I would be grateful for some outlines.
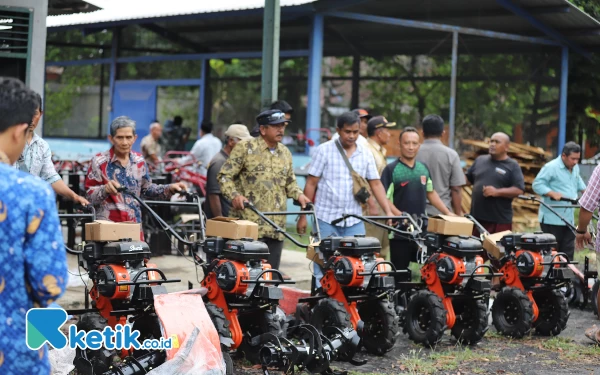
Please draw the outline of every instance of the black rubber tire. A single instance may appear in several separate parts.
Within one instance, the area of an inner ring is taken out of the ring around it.
[[[532,294],[539,310],[538,319],[534,322],[533,327],[535,328],[536,334],[544,336],[555,336],[561,333],[566,328],[570,313],[567,301],[563,294],[558,290],[546,290],[542,291],[537,291]]]
[[[425,290],[420,290],[411,297],[406,310],[406,330],[411,340],[417,343],[429,346],[435,346],[441,339],[446,329],[447,312],[444,307],[441,298],[431,291]]]
[[[87,349],[83,350],[78,347],[76,349],[76,354],[73,363],[78,374],[87,375],[102,374],[108,370],[114,359],[119,357],[119,353],[114,350],[111,352],[107,350],[95,350]],[[92,330],[102,331],[108,324],[107,320],[100,315],[100,313],[84,313],[79,318],[79,320],[76,325],[78,331],[83,331],[88,332]]]
[[[157,315],[154,313],[139,318],[133,323],[132,328],[133,331],[139,331],[140,333],[139,342],[142,343],[147,339],[160,339],[162,336],[160,322]],[[148,350],[136,350],[133,352],[133,356],[136,357],[140,356],[149,352]]]
[[[527,295],[519,289],[514,287],[504,287],[496,296],[492,308],[492,318],[494,326],[499,333],[505,336],[515,338],[521,338],[531,332],[533,321],[533,306]]]
[[[204,304],[212,322],[220,337],[227,338],[231,338],[232,334],[229,327],[230,323],[223,313],[223,309],[219,307],[214,304],[209,302]]]
[[[264,312],[262,316],[261,323],[262,332],[260,333],[269,332],[275,334],[276,336],[286,338],[287,336],[287,330],[289,323],[286,318],[285,312],[278,305],[276,308],[276,312],[274,313],[270,310]]]
[[[379,301],[371,301],[361,304],[358,309],[359,314],[364,324],[364,327],[361,333],[361,342],[368,353],[381,356],[390,351],[394,346],[400,329],[399,324],[399,319],[394,308],[394,304],[387,300],[381,300]]]
[[[232,335],[231,331],[229,327],[230,323],[223,313],[223,309],[219,307],[212,303],[208,302],[205,306],[212,322],[220,337],[227,338],[231,339]],[[227,346],[221,344],[221,349],[223,357],[226,367],[226,375],[234,375],[233,362],[231,357],[230,350]]]
[[[598,295],[600,287],[600,279],[598,279],[594,284],[591,290],[590,303],[591,301],[593,311],[596,316],[598,316]]]
[[[314,308],[311,317],[310,324],[314,326],[320,333],[324,329],[322,328],[332,326],[342,328],[352,328],[349,314],[346,310],[343,303],[330,298],[321,299]]]
[[[227,351],[222,351],[223,358],[225,363],[226,370],[225,375],[233,375],[234,373],[233,361],[231,356],[229,352]]]
[[[579,278],[573,278],[569,284],[563,288],[561,288],[561,292],[565,297],[569,305],[576,305],[580,303],[582,299],[582,293],[581,282]]]
[[[460,344],[473,345],[477,343],[482,339],[489,328],[489,314],[485,300],[472,298],[457,298],[452,301],[454,312],[456,316],[456,320],[454,325],[451,330],[451,334]]]

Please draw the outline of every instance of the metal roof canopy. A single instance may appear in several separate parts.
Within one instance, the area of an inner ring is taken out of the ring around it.
[[[280,45],[281,55],[305,55],[308,48],[309,66],[307,128],[320,128],[319,94],[322,56],[346,56],[353,55],[381,57],[385,55],[452,54],[453,64],[450,125],[452,134],[454,122],[453,113],[456,81],[457,54],[562,52],[559,130],[559,150],[564,145],[566,130],[566,93],[568,74],[568,50],[587,56],[592,52],[600,51],[600,23],[565,0],[444,0],[361,0],[295,0],[297,5],[292,5],[294,0],[282,0]],[[250,1],[253,6],[241,6],[242,2],[235,0],[224,1],[219,11],[214,4],[203,12],[190,13],[182,10],[139,17],[134,14],[102,17],[99,12],[48,18],[48,31],[75,29],[95,30],[138,24],[161,33],[186,40],[195,54],[120,58],[114,55],[111,62],[162,61],[177,59],[197,59],[259,56],[262,47],[263,9],[257,8],[254,0]]]
[[[440,43],[444,30],[450,32],[452,27],[457,28],[462,37],[468,45],[470,53],[509,53],[536,52],[553,49],[547,47],[552,45],[567,44],[550,36],[532,23],[533,19],[546,26],[573,46],[580,46],[582,51],[600,51],[600,23],[595,20],[565,0],[461,0],[404,0],[400,3],[396,0],[321,0],[313,2],[303,0],[288,3],[306,3],[299,5],[288,5],[282,0],[281,15],[281,50],[308,49],[312,18],[317,11],[326,15],[324,55],[349,55],[351,45],[355,47],[364,55],[422,54],[430,51]],[[118,16],[111,12],[101,11],[48,18],[48,31],[107,28],[137,24],[153,24],[170,33],[177,35],[205,48],[205,52],[235,52],[260,50],[262,46],[263,8],[256,7],[256,1],[238,1],[237,10],[230,1],[219,7],[206,7],[205,12],[188,14],[183,10],[157,12],[150,17],[142,18],[122,11]],[[369,22],[368,16],[375,16],[435,24],[427,30],[423,24],[414,23],[414,27],[407,27],[407,22],[396,27],[379,22],[375,17]],[[450,37],[436,49],[436,53],[447,54],[451,52],[452,42]],[[500,34],[486,33],[488,31],[514,35],[518,37],[530,37],[535,46],[521,38],[500,38]],[[509,8],[511,4],[529,14],[530,18],[515,14]],[[468,28],[483,31],[477,35],[468,33]],[[203,10],[202,6],[193,6],[195,12]],[[342,11],[336,16],[336,11]]]

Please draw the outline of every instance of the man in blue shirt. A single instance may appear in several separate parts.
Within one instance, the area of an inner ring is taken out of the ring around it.
[[[571,203],[563,202],[557,202],[563,197],[577,200],[578,192],[585,190],[586,187],[580,175],[578,164],[581,154],[580,146],[574,142],[567,142],[564,147],[561,156],[551,161],[544,166],[536,177],[533,183],[533,190],[538,194],[542,196],[545,202],[551,205],[568,205]],[[559,252],[564,252],[571,259],[573,259],[574,251],[575,236],[564,221],[544,207],[540,205],[539,214],[539,220],[541,228],[544,232],[554,234],[557,239]],[[572,224],[574,223],[574,208],[556,208],[555,210]]]
[[[0,374],[50,374],[47,346],[34,351],[26,346],[26,315],[28,310],[34,307],[46,307],[58,299],[65,291],[67,279],[67,264],[61,229],[57,213],[54,194],[50,185],[39,178],[18,170],[11,166],[20,156],[25,146],[28,127],[32,120],[37,107],[35,94],[18,81],[0,78]]]

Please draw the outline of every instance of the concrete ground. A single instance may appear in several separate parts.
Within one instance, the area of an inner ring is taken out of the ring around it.
[[[178,283],[170,283],[164,284],[169,292],[174,292],[188,289],[188,282],[191,282],[193,288],[199,288],[203,275],[201,267],[196,268],[190,257],[172,255],[167,255],[151,258],[150,262],[156,264],[158,268],[162,270],[168,278],[177,278],[182,280]],[[91,284],[84,269],[77,267],[77,256],[68,254],[69,274],[69,280],[67,290],[61,299],[57,301],[64,309],[84,308],[84,283],[88,283],[89,288]],[[295,287],[306,290],[310,289],[311,273],[309,269],[309,260],[305,258],[305,253],[291,250],[284,250],[282,257],[280,270],[291,277],[296,283]]]

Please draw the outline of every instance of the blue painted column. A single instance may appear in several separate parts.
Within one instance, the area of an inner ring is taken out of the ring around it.
[[[453,31],[452,56],[451,86],[450,104],[449,113],[449,147],[453,149],[455,148],[454,138],[455,134],[456,103],[457,70],[458,58],[458,31]]]
[[[109,126],[106,128],[110,130],[110,124],[114,117],[114,100],[115,84],[117,72],[117,61],[119,44],[120,34],[120,28],[114,28],[112,32],[111,60],[110,63],[109,90],[109,118],[107,119]]]
[[[204,119],[206,87],[206,81],[207,83],[206,76],[207,72],[206,65],[206,59],[200,60],[201,64],[201,73],[199,91],[199,96],[198,119],[198,134],[200,134],[200,130],[201,124]]]
[[[308,129],[317,129],[321,127],[320,91],[322,78],[323,40],[324,34],[324,16],[321,14],[314,14],[312,29],[310,39],[308,77],[307,104],[307,112],[306,131],[307,137],[311,139],[315,142],[315,146],[319,144],[320,133],[316,130],[311,131],[309,135]]]
[[[566,46],[562,46],[561,73],[560,101],[559,114],[558,137],[558,146],[557,155],[561,155],[560,154],[566,142],[566,127],[567,105],[568,78],[569,62],[569,48]]]

